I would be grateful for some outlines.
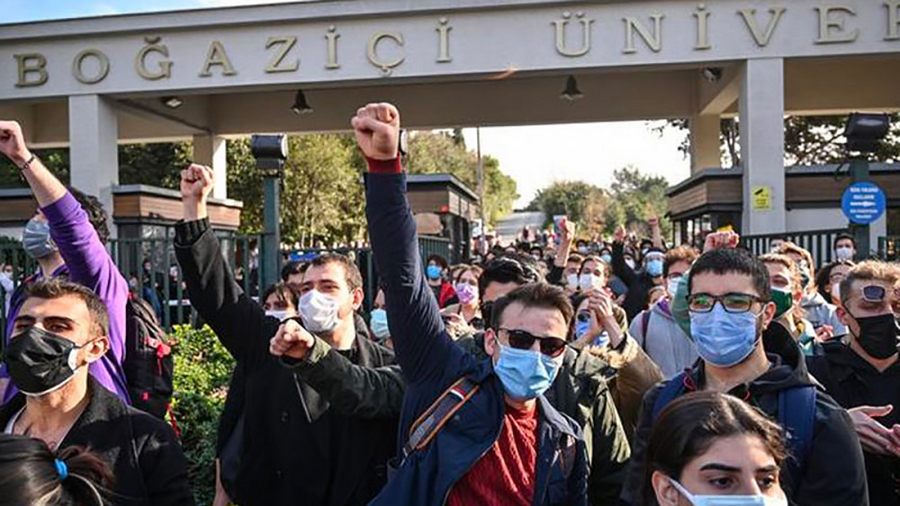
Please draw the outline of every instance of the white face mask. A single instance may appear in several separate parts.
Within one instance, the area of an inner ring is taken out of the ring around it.
[[[566,280],[567,288],[574,291],[579,287],[579,278],[578,274],[573,273],[566,276]]]
[[[771,498],[760,495],[695,495],[690,493],[678,482],[670,478],[671,484],[694,506],[788,506],[787,497]]]
[[[626,265],[631,269],[634,270],[635,266],[635,264],[634,260],[630,258],[626,258],[625,261]]]
[[[339,303],[336,299],[317,290],[311,290],[302,296],[299,303],[299,312],[305,328],[310,332],[315,333],[327,333],[333,331],[339,323],[338,313],[339,307]]]
[[[287,316],[287,310],[266,310],[265,312],[266,316],[274,317],[280,321],[283,321]]]
[[[592,289],[597,289],[602,288],[601,278],[595,275],[591,274],[582,274],[579,278],[579,286],[582,292],[586,292]]]
[[[853,249],[850,247],[844,246],[836,248],[835,252],[837,260],[842,261],[848,260],[852,260],[853,256]]]

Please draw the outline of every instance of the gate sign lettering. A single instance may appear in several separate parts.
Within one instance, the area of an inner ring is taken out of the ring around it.
[[[847,187],[842,196],[842,209],[843,213],[851,222],[862,225],[867,225],[877,220],[884,214],[886,207],[886,199],[885,194],[882,189],[872,182],[856,182]]]

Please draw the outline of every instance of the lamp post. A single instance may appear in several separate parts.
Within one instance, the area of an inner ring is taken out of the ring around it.
[[[260,269],[259,278],[260,294],[265,288],[278,281],[281,261],[279,216],[280,212],[280,184],[284,170],[284,163],[288,155],[287,142],[287,136],[283,134],[274,134],[270,135],[253,135],[251,139],[251,152],[256,161],[257,167],[263,175],[264,187],[264,230],[262,244],[260,250]]]
[[[847,140],[846,149],[850,154],[849,171],[852,183],[866,182],[870,180],[868,155],[876,151],[881,141],[889,131],[890,125],[890,117],[886,114],[862,113],[853,113],[849,116],[844,135]],[[858,224],[851,221],[849,225],[850,231],[855,238],[858,260],[867,257],[870,252],[870,230],[868,224]]]

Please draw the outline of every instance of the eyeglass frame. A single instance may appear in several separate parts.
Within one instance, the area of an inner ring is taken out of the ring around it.
[[[527,331],[520,329],[512,329],[503,327],[499,327],[494,337],[496,342],[500,345],[499,336],[500,331],[506,332],[509,345],[513,348],[523,350],[530,350],[536,341],[539,342],[540,352],[545,355],[551,358],[558,358],[564,353],[569,344],[565,339],[554,336],[537,336]],[[515,345],[510,338],[514,333],[519,334],[524,334],[531,340],[527,347],[523,347]],[[556,341],[563,343],[559,347],[556,352],[552,353],[545,352],[543,342],[554,342]]]
[[[688,311],[695,313],[709,313],[714,309],[716,304],[719,304],[725,312],[732,314],[741,314],[746,312],[750,312],[754,303],[766,304],[770,301],[756,295],[738,292],[730,292],[723,295],[718,296],[705,293],[692,294],[688,296]],[[746,310],[740,311],[733,311],[728,309],[724,302],[724,298],[733,295],[744,296],[750,298],[751,302]],[[697,311],[691,308],[693,298],[703,296],[710,297],[713,299],[713,303],[708,310],[702,311]]]

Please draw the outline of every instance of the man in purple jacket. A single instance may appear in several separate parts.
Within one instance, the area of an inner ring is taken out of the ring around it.
[[[70,280],[92,289],[107,307],[109,314],[109,331],[110,349],[102,359],[91,364],[89,370],[97,381],[124,401],[130,404],[122,366],[125,352],[125,306],[128,295],[128,285],[104,247],[104,241],[108,233],[105,222],[106,218],[100,205],[81,204],[27,147],[20,125],[13,121],[0,121],[0,151],[19,169],[31,188],[39,207],[38,213],[27,223],[23,236],[25,251],[38,261],[40,269],[30,280],[60,276],[67,276]],[[12,324],[21,306],[24,283],[11,299],[4,337],[7,344],[11,336]],[[0,366],[0,393],[4,404],[17,392],[4,367]]]

